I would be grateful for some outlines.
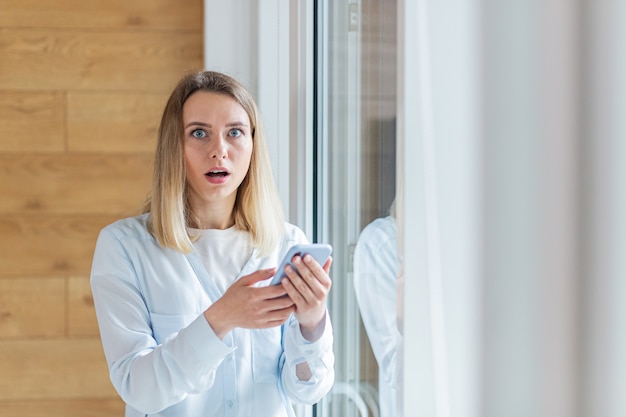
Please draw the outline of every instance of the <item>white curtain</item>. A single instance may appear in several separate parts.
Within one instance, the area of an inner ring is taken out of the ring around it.
[[[400,224],[405,274],[404,310],[403,416],[485,416],[616,417],[626,415],[626,336],[626,239],[626,2],[618,0],[582,1],[561,0],[521,1],[400,1],[399,5],[399,177],[404,179],[397,191],[404,196]]]

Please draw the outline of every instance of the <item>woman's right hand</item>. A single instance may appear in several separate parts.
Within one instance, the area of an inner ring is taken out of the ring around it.
[[[270,278],[275,272],[275,267],[270,269],[260,270],[242,277],[230,286],[226,293],[206,310],[204,314],[205,318],[216,334],[221,339],[235,327],[260,329],[280,326],[296,310],[293,302],[288,296],[282,285],[276,285],[264,287],[254,287],[254,283]]]

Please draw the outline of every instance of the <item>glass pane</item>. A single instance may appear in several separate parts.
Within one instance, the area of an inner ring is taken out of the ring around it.
[[[365,0],[358,3],[327,1],[318,3],[316,40],[318,45],[317,100],[318,180],[320,184],[318,240],[332,244],[334,248],[332,275],[334,282],[329,305],[335,332],[336,382],[332,392],[317,408],[318,415],[327,417],[374,416],[394,416],[394,391],[391,387],[395,378],[396,308],[396,253],[395,222],[389,215],[395,195],[396,107],[396,1]]]

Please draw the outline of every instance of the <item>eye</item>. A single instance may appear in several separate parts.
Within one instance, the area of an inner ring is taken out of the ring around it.
[[[199,138],[197,139],[205,138],[207,135],[205,131],[201,129],[196,129],[192,131],[191,134],[194,138]]]
[[[232,137],[239,137],[243,135],[243,131],[241,129],[237,128],[232,128],[228,133],[229,136]]]

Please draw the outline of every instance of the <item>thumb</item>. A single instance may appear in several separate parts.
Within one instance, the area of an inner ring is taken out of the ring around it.
[[[264,269],[256,271],[252,273],[241,278],[239,281],[242,285],[249,286],[253,285],[258,282],[269,278],[273,276],[275,272],[276,268],[267,268],[269,269]]]

